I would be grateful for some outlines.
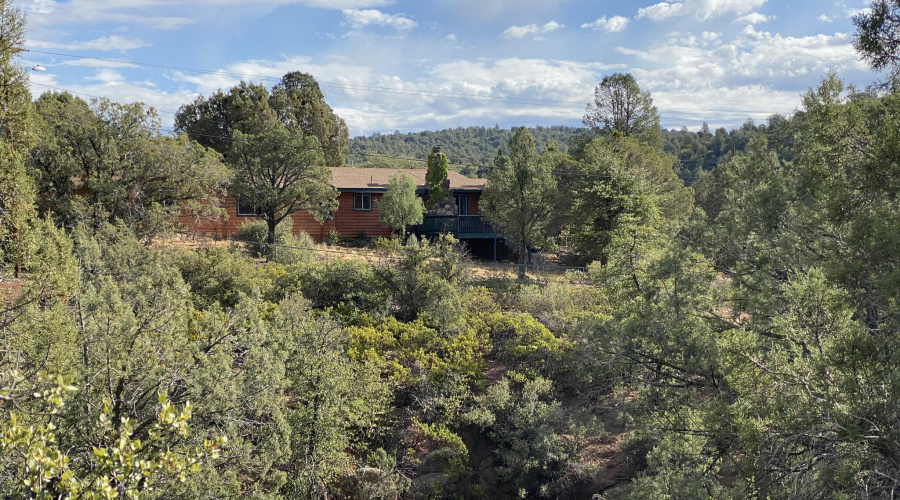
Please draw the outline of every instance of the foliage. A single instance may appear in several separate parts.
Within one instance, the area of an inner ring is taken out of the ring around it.
[[[411,176],[399,173],[392,176],[389,180],[387,192],[377,203],[380,221],[395,230],[400,230],[402,240],[406,240],[406,230],[407,226],[420,224],[426,211],[423,201],[416,194],[416,186]]]
[[[31,144],[33,133],[28,76],[24,69],[16,64],[15,59],[27,49],[25,45],[25,18],[21,11],[6,0],[1,0],[0,5],[0,82],[4,90],[0,98],[0,133],[0,230],[0,269],[12,263],[17,277],[23,260],[20,234],[25,228],[27,221],[33,214],[33,206],[35,195],[33,183],[27,174],[23,160]]]
[[[896,77],[900,58],[900,4],[895,0],[875,0],[871,4],[869,9],[853,16],[853,23],[856,27],[854,47],[875,71],[879,71],[888,68]]]
[[[267,243],[268,237],[268,226],[266,222],[259,220],[246,222],[239,226],[235,239],[245,242],[245,246],[248,252],[251,256],[258,257],[264,256],[268,258],[276,256],[282,249],[275,249],[276,245],[287,245],[288,240],[292,237],[293,220],[291,217],[287,217],[275,226],[275,245],[271,245]],[[311,237],[306,236],[310,239],[310,244],[307,248],[312,250],[312,242]]]
[[[452,162],[448,164],[448,168],[469,176],[483,176],[488,170],[499,148],[508,154],[508,144],[518,127],[503,129],[496,127],[471,126],[445,130],[402,133],[398,132],[387,134],[375,133],[367,137],[361,135],[350,140],[348,164],[364,167],[414,168],[421,168],[422,162],[409,162],[401,158],[424,158],[426,154],[431,152],[435,144],[439,144]],[[564,126],[537,126],[528,128],[540,149],[550,140],[558,141],[563,152],[574,145],[576,138],[585,130],[581,128]],[[394,157],[385,160],[384,156]]]
[[[464,277],[466,260],[459,247],[459,242],[449,235],[441,235],[431,243],[426,239],[419,241],[415,235],[411,235],[392,265],[376,268],[375,273],[385,290],[391,297],[392,314],[400,320],[407,321],[423,318],[432,325],[440,325],[442,329],[452,329],[460,323],[462,314],[462,297],[459,289]]]
[[[626,137],[633,137],[654,147],[661,147],[659,116],[649,92],[641,91],[634,77],[629,73],[616,73],[605,76],[595,90],[594,103],[588,104],[583,120],[584,125],[595,131],[610,135],[616,133]]]
[[[552,209],[556,195],[556,182],[549,168],[550,164],[538,158],[533,140],[527,129],[523,127],[517,130],[509,145],[510,153],[508,157],[498,153],[493,167],[488,174],[488,182],[481,199],[481,205],[484,216],[494,227],[518,246],[518,275],[520,280],[525,278],[526,247],[545,248],[550,245],[548,230]]]
[[[471,316],[469,322],[478,333],[489,339],[493,347],[493,354],[501,359],[514,369],[528,371],[534,373],[538,372],[547,373],[552,372],[562,356],[566,348],[565,340],[558,338],[544,326],[531,316],[525,313],[513,314],[498,312],[487,312]]]
[[[437,149],[428,156],[427,163],[426,181],[428,186],[428,202],[429,206],[439,202],[446,198],[449,194],[449,190],[444,187],[443,183],[447,177],[448,169],[448,163],[447,156]]]
[[[294,71],[284,75],[278,84],[273,87],[269,101],[269,105],[279,122],[290,128],[296,127],[306,136],[317,138],[323,150],[326,166],[342,166],[344,162],[344,153],[348,146],[349,138],[347,126],[343,119],[336,115],[325,100],[318,83],[310,74]]]
[[[368,363],[353,363],[344,351],[347,333],[336,323],[326,318],[308,318],[303,302],[293,296],[282,302],[279,312],[273,319],[274,324],[293,331],[291,356],[285,368],[293,399],[289,407],[288,417],[292,430],[291,478],[284,488],[285,493],[311,498],[320,497],[325,493],[323,485],[336,483],[341,471],[351,462],[352,457],[347,455],[348,443],[355,441],[354,431],[367,434],[377,431],[379,421],[387,410],[389,386],[380,379],[377,369]]]
[[[268,229],[267,243],[276,243],[275,229],[278,224],[293,213],[302,210],[307,210],[320,219],[336,205],[336,192],[330,185],[330,172],[325,166],[321,148],[316,138],[306,136],[298,129],[275,126],[258,135],[246,135],[236,130],[228,159],[235,175],[231,188],[235,196],[248,200],[258,215],[266,222]]]
[[[379,276],[373,266],[366,262],[354,259],[329,258],[289,267],[285,275],[279,278],[278,283],[284,296],[298,290],[310,303],[315,309],[339,309],[343,306],[373,314],[384,314],[389,304],[389,294],[380,283]]]
[[[669,237],[675,234],[692,210],[692,189],[684,187],[671,169],[671,157],[629,138],[614,137],[606,139],[595,139],[582,149],[581,176],[572,183],[572,207],[569,221],[572,245],[585,261],[599,260],[604,265],[608,260],[610,247],[624,240],[637,247],[640,241],[652,237],[654,232]]]
[[[85,223],[97,228],[105,221],[123,222],[145,241],[176,228],[180,214],[200,217],[215,214],[216,194],[230,175],[218,155],[181,135],[174,137],[162,135],[156,111],[139,103],[126,105],[96,98],[90,104],[67,93],[45,93],[35,102],[40,128],[37,145],[30,153],[29,166],[38,187],[46,196],[40,197],[39,210],[51,214],[60,224],[71,228]]]
[[[464,420],[480,428],[491,441],[498,465],[499,486],[498,492],[508,497],[529,497],[544,492],[549,483],[562,475],[570,458],[567,454],[559,434],[564,432],[565,425],[560,404],[552,397],[552,382],[542,377],[519,384],[503,378],[483,395],[478,397],[469,413],[464,416]]]
[[[260,135],[271,129],[283,126],[303,136],[316,138],[322,148],[326,165],[339,166],[343,164],[343,156],[349,138],[345,122],[334,113],[325,101],[318,84],[310,74],[293,72],[284,75],[278,84],[274,86],[271,93],[262,85],[242,82],[225,92],[220,89],[208,97],[200,96],[194,102],[183,105],[176,114],[175,121],[176,130],[185,133],[194,140],[227,156],[229,154],[236,131],[246,135]]]
[[[195,250],[174,251],[173,262],[185,283],[190,287],[191,293],[190,299],[197,310],[206,310],[218,307],[227,310],[233,309],[240,303],[258,294],[266,294],[273,287],[270,275],[264,270],[257,267],[254,262],[241,253],[231,248],[219,246],[208,246]]]

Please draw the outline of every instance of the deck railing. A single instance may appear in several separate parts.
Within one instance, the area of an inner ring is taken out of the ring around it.
[[[459,237],[466,237],[466,235],[483,235],[494,234],[493,228],[479,215],[462,215],[460,216],[428,216],[424,217],[422,224],[416,227],[416,232],[421,235],[433,235],[443,233],[447,233]]]

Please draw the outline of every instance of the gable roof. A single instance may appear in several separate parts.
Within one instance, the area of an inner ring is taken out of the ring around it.
[[[332,174],[332,186],[340,191],[352,191],[356,190],[375,191],[386,191],[390,177],[400,172],[412,177],[418,189],[423,190],[427,189],[427,184],[425,178],[427,170],[423,169],[360,168],[348,167],[329,167]],[[469,178],[454,171],[448,171],[448,177],[451,191],[482,191],[487,179]]]

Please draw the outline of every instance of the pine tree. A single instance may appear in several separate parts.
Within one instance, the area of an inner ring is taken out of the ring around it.
[[[32,210],[34,191],[24,163],[24,155],[29,145],[30,103],[31,99],[27,84],[28,78],[24,69],[15,63],[15,58],[25,50],[25,16],[7,0],[0,0],[0,267],[13,263],[18,278],[21,264],[21,231]]]

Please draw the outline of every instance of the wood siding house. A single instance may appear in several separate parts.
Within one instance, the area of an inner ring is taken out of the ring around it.
[[[331,221],[319,223],[307,212],[302,211],[292,214],[294,224],[292,233],[306,232],[319,242],[323,241],[331,229],[335,230],[343,237],[356,237],[363,234],[367,237],[389,237],[393,231],[379,221],[378,200],[386,193],[390,177],[400,172],[413,178],[420,196],[427,195],[426,169],[406,169],[331,167],[332,185],[338,192],[338,208],[333,212]],[[460,239],[496,239],[501,238],[481,219],[479,202],[486,180],[469,178],[451,170],[448,174],[450,192],[456,204],[454,215],[427,216],[422,224],[412,229],[417,233],[426,236],[444,232],[452,234]],[[245,206],[232,196],[223,196],[220,207],[224,209],[225,217],[209,220],[200,220],[183,216],[180,220],[188,232],[226,238],[235,236],[242,224],[257,219],[250,208]]]

